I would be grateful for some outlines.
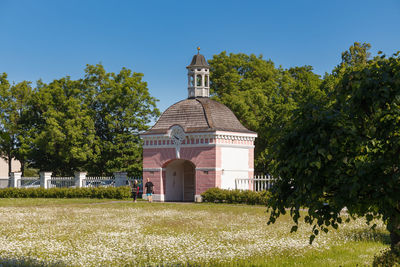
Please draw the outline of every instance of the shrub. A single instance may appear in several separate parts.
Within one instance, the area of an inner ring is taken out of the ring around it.
[[[393,266],[400,266],[400,251],[393,251],[389,249],[388,249],[381,251],[382,252],[378,255],[374,256],[373,266],[375,267],[386,266],[390,267]]]
[[[8,188],[0,189],[0,198],[88,198],[111,199],[121,199],[130,197],[130,189],[127,185],[122,187],[109,187],[87,188],[51,188],[47,189],[41,188]]]
[[[201,194],[203,201],[207,202],[216,203],[232,203],[241,204],[262,205],[266,205],[270,195],[269,191],[262,191],[258,192],[246,190],[231,190],[215,188],[211,188]]]

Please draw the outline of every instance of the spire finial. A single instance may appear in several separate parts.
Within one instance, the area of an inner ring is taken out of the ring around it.
[[[199,55],[200,48],[199,45],[197,48],[198,52]]]

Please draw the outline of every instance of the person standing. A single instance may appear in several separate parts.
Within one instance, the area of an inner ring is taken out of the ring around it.
[[[152,195],[154,191],[154,186],[152,182],[151,182],[149,178],[147,178],[147,181],[145,185],[146,191],[146,195],[148,199],[148,202],[151,203],[152,203]]]
[[[139,185],[137,180],[135,179],[133,183],[131,185],[131,189],[133,201],[136,203],[137,201],[137,197],[139,193]]]

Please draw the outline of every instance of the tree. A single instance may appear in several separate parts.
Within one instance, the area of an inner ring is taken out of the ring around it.
[[[308,207],[307,214],[303,220],[313,226],[313,232],[310,238],[311,243],[320,230],[327,232],[331,226],[336,229],[343,220],[341,210],[346,206],[351,217],[365,216],[369,223],[375,218],[382,217],[390,233],[392,250],[400,247],[400,177],[400,62],[399,53],[389,58],[376,57],[372,60],[365,60],[366,51],[370,46],[362,46],[365,51],[358,50],[360,57],[347,56],[354,53],[354,48],[344,54],[344,60],[348,63],[335,84],[334,101],[311,101],[302,105],[296,110],[288,128],[279,140],[275,151],[276,163],[274,174],[279,177],[269,205],[271,211],[269,223],[274,223],[281,214],[285,214],[288,208],[295,224],[291,230],[296,232],[300,214],[300,207]]]
[[[344,64],[350,66],[354,66],[364,64],[366,64],[371,55],[368,51],[371,47],[372,46],[368,43],[364,43],[354,42],[354,43],[349,49],[349,50],[342,53],[342,64]]]
[[[223,52],[218,55],[214,55],[213,59],[209,60],[210,68],[210,82],[212,97],[230,108],[245,127],[258,133],[258,137],[255,142],[255,171],[264,173],[270,171],[270,166],[273,161],[271,154],[271,149],[291,116],[292,112],[300,102],[305,101],[311,95],[324,97],[324,93],[319,88],[321,81],[318,75],[314,74],[311,66],[298,67],[287,70],[276,68],[272,60],[264,60],[262,56],[239,54],[228,54]]]
[[[32,95],[32,89],[29,82],[25,81],[12,85],[8,82],[6,73],[0,74],[0,149],[1,155],[8,163],[9,174],[12,170],[12,160],[17,158],[21,163],[21,169],[23,173],[27,155],[22,147],[25,145],[24,140],[24,134],[21,130],[21,126],[23,118],[23,115],[27,107],[27,103]]]
[[[74,81],[68,77],[53,81],[49,84],[45,84],[39,81],[36,92],[31,99],[24,126],[27,138],[30,142],[28,152],[33,166],[42,170],[51,171],[59,175],[71,175],[74,171],[81,170],[85,170],[96,158],[99,152],[96,142],[94,123],[87,107],[79,97],[80,80]]]
[[[109,173],[116,171],[128,171],[129,173],[138,175],[141,171],[142,165],[142,148],[139,133],[149,129],[148,123],[159,116],[159,111],[156,107],[157,100],[149,94],[146,82],[142,81],[143,74],[134,72],[124,68],[117,74],[113,73],[107,73],[101,64],[95,66],[91,65],[87,65],[85,78],[82,82],[82,88],[84,88],[84,102],[88,105],[94,122],[96,135],[100,153],[91,169],[92,172]]]
[[[138,174],[141,170],[142,151],[139,133],[149,128],[147,124],[160,113],[155,105],[156,99],[150,96],[146,83],[141,80],[143,75],[124,68],[117,74],[106,72],[101,64],[95,66],[87,65],[85,78],[77,80],[72,80],[68,77],[55,80],[49,84],[39,81],[35,93],[30,102],[29,112],[26,117],[25,125],[26,138],[30,140],[29,155],[33,166],[43,170],[51,170],[57,174],[70,175],[77,170],[85,170],[93,174],[110,174],[115,171],[127,171],[133,174]]]
[[[334,101],[335,90],[338,84],[348,68],[348,67],[361,66],[367,64],[368,60],[369,60],[371,55],[369,50],[372,46],[368,43],[364,43],[354,42],[353,46],[350,46],[349,50],[342,53],[341,58],[342,59],[341,63],[333,69],[332,74],[325,73],[325,75],[321,85],[321,89],[325,91],[328,96],[332,96],[332,100]]]

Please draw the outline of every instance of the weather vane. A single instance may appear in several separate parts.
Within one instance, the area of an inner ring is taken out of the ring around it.
[[[199,45],[197,48],[198,52],[199,55],[200,48]]]

